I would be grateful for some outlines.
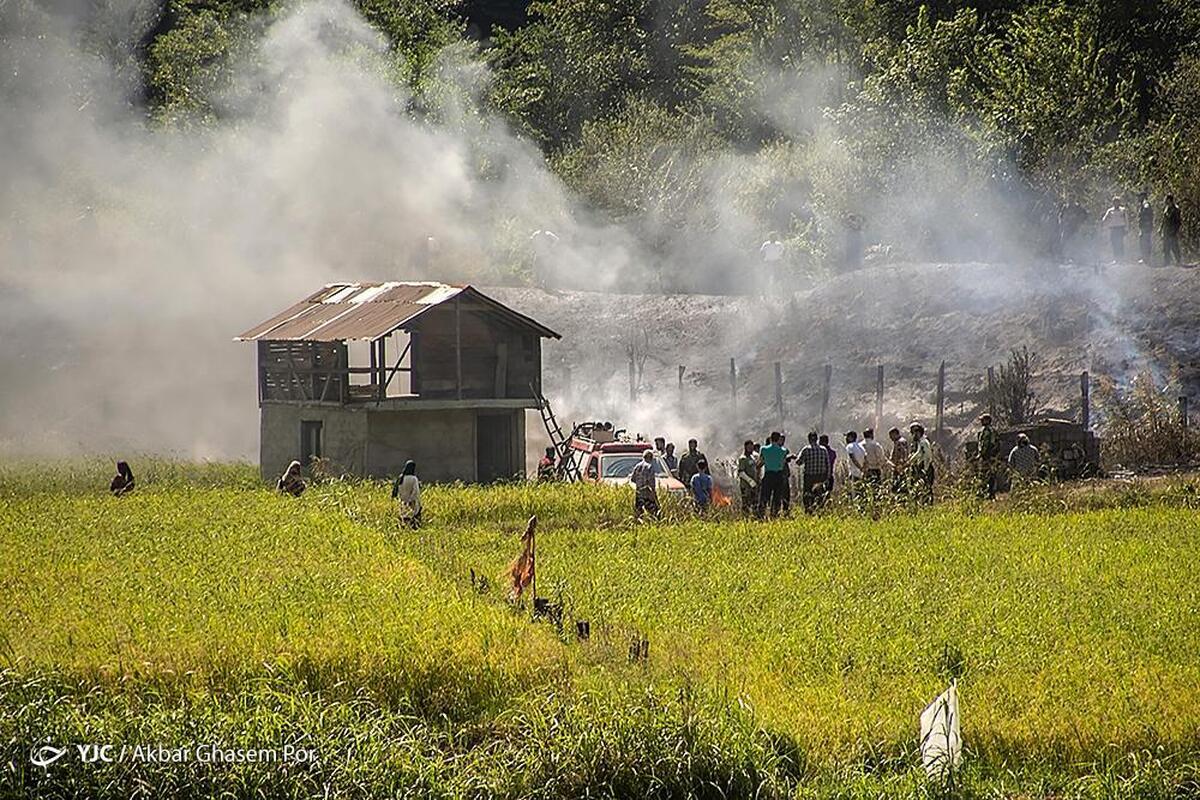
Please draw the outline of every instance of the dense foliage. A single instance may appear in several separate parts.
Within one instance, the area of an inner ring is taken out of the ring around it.
[[[1200,4],[1194,0],[1112,3],[1095,0],[1001,0],[971,4],[907,0],[539,0],[501,4],[355,0],[361,12],[392,44],[398,77],[420,92],[428,89],[440,51],[466,38],[494,73],[483,101],[540,146],[559,175],[594,207],[641,227],[650,246],[663,245],[663,232],[686,222],[720,225],[714,194],[731,203],[754,224],[728,229],[740,248],[755,247],[769,229],[788,241],[796,268],[827,268],[839,262],[847,220],[865,218],[869,241],[911,257],[999,257],[1048,252],[1058,205],[1068,198],[1081,200],[1095,223],[1112,193],[1150,192],[1156,207],[1170,191],[1183,201],[1186,241],[1197,237],[1194,209],[1200,208]],[[256,12],[279,7],[269,0],[171,0],[144,43],[146,97],[158,118],[172,120],[212,117],[209,100]]]

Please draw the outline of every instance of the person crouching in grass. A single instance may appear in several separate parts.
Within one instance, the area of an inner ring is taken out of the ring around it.
[[[279,479],[276,486],[277,491],[297,497],[298,497],[305,491],[306,485],[301,476],[301,465],[299,461],[293,460]]]
[[[415,473],[416,469],[415,461],[408,459],[400,476],[394,481],[392,489],[392,499],[400,501],[402,505],[401,514],[401,520],[414,530],[420,528],[422,516],[421,491],[420,482]]]
[[[110,492],[115,496],[121,496],[133,491],[135,487],[135,481],[134,476],[127,462],[119,460],[116,464],[116,474],[110,482]]]

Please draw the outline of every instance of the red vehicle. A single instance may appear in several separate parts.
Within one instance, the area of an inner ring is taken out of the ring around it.
[[[584,482],[601,483],[613,485],[627,485],[634,468],[643,458],[646,451],[654,449],[651,443],[640,441],[630,441],[620,430],[614,431],[610,423],[586,423],[577,427],[569,442],[569,457]],[[658,490],[682,494],[686,489],[679,480],[671,475],[661,455],[655,454],[655,462]]]

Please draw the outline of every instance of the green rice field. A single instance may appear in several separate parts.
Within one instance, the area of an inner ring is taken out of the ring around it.
[[[834,507],[817,517],[758,523],[729,515],[702,520],[676,507],[659,523],[635,525],[624,490],[574,486],[431,487],[425,494],[427,525],[417,532],[401,527],[386,484],[367,482],[320,483],[296,499],[263,488],[253,467],[143,463],[136,493],[116,499],[106,493],[108,462],[0,468],[0,796],[7,797],[1003,797],[1187,797],[1200,795],[1200,501],[1190,479],[1019,490],[996,506],[953,494],[931,509]],[[30,750],[43,743],[194,749],[197,744],[305,750],[312,758],[282,763],[157,762],[125,758],[87,763],[73,752],[44,768],[31,763]],[[953,678],[958,680],[966,758],[950,785],[926,781],[917,756],[917,715]],[[559,625],[509,604],[503,577],[530,514],[538,515],[537,593],[563,609]],[[630,661],[630,643],[648,641],[648,659]],[[591,638],[578,639],[576,621],[589,622]]]

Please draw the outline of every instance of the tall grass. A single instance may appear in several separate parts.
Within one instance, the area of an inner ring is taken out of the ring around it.
[[[74,467],[53,481],[33,468],[0,487],[0,738],[14,754],[0,763],[0,782],[18,796],[413,796],[904,797],[939,794],[915,769],[915,719],[921,708],[951,677],[959,679],[969,755],[956,796],[1169,797],[1195,789],[1200,758],[1200,635],[1193,493],[1186,479],[1112,488],[1023,487],[998,507],[953,492],[936,510],[896,506],[873,520],[841,500],[819,517],[762,523],[721,516],[701,520],[679,505],[662,522],[633,524],[627,490],[575,486],[431,487],[425,496],[428,525],[416,532],[402,526],[384,483],[320,483],[300,498],[278,497],[242,469],[152,472],[135,494],[114,499]],[[135,765],[30,767],[25,748],[48,737],[56,741],[310,743],[322,752],[321,765],[291,768]],[[561,631],[507,605],[501,578],[529,514],[539,515],[538,593],[565,606]],[[633,637],[650,641],[649,661],[631,664],[626,653]],[[575,641],[574,620],[590,621],[591,640]]]

